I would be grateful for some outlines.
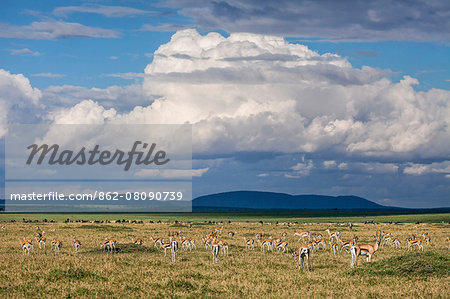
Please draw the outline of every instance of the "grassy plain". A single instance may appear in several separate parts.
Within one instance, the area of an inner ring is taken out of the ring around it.
[[[318,298],[322,297],[341,298],[448,298],[450,281],[450,253],[447,238],[450,234],[449,214],[393,215],[370,216],[300,217],[296,215],[279,215],[215,213],[209,214],[199,213],[195,214],[124,214],[36,215],[0,214],[0,220],[6,229],[0,232],[0,297],[5,298],[94,298],[147,298],[151,297],[170,298],[220,297],[227,298],[247,297],[254,298]],[[310,260],[312,268],[310,272],[297,269],[290,253],[272,252],[263,252],[257,247],[253,250],[246,250],[243,237],[254,237],[255,232],[262,231],[268,236],[281,237],[282,232],[287,232],[290,251],[302,245],[294,236],[294,231],[310,231],[320,233],[327,237],[326,228],[342,231],[343,239],[349,239],[355,234],[359,236],[359,243],[374,243],[373,235],[377,230],[389,231],[402,242],[402,249],[383,246],[376,252],[370,265],[361,257],[357,268],[349,269],[350,255],[344,251],[336,256],[328,249],[314,252]],[[164,251],[151,245],[150,236],[165,236],[178,230],[187,237],[196,239],[197,249],[192,251],[180,249],[176,263],[172,263],[170,255],[164,256]],[[229,257],[219,256],[218,264],[213,265],[210,251],[201,244],[201,237],[223,224],[209,224],[209,221],[224,221],[221,239],[231,244]],[[37,224],[44,231],[48,240],[46,249],[41,249],[35,244],[30,256],[24,256],[21,251],[18,238],[35,236]],[[406,234],[429,232],[432,244],[422,252],[407,252],[405,241]],[[99,242],[107,237],[117,238],[119,251],[114,254],[103,252],[99,247]],[[143,223],[63,223],[66,218],[73,220],[143,220]],[[59,256],[51,251],[49,241],[54,238],[62,240],[64,244]],[[23,223],[21,219],[55,219],[56,223]],[[75,255],[72,243],[74,237],[83,243],[79,253]],[[132,235],[145,239],[143,246],[131,244]],[[345,224],[349,221],[356,223],[351,232]],[[227,235],[228,231],[236,231],[237,235],[233,239]],[[363,224],[372,220],[377,224]],[[11,219],[18,220],[12,224]]]

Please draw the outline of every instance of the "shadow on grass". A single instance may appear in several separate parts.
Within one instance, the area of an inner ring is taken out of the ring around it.
[[[102,281],[107,281],[107,278],[99,275],[93,272],[79,268],[69,268],[68,270],[58,269],[52,269],[48,275],[48,280],[53,282],[57,281],[78,280],[88,279]]]
[[[112,253],[110,251],[99,248],[93,248],[93,249],[81,252],[78,254],[102,254],[117,254],[115,253],[122,254],[143,253],[156,253],[161,252],[161,249],[156,248],[152,247],[146,247],[145,245],[127,244],[119,244],[117,245],[116,246],[116,250]]]

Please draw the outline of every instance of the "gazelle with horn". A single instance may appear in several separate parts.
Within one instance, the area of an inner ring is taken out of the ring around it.
[[[157,245],[161,246],[162,244],[162,239],[158,237],[154,238],[153,236],[150,236],[150,238],[153,243],[155,248],[156,248]]]
[[[299,237],[298,241],[303,240],[305,238],[307,238],[308,242],[312,241],[311,240],[311,232],[301,232],[299,233],[295,232],[294,234],[294,238],[295,236]]]
[[[353,268],[357,260],[360,255],[365,255],[366,257],[367,262],[371,262],[371,258],[373,255],[378,249],[382,238],[382,234],[377,232],[375,236],[373,237],[377,240],[376,241],[374,245],[362,244],[355,244],[350,248],[351,256],[351,267]]]
[[[328,227],[325,231],[329,234],[330,240],[331,241],[335,238],[336,240],[340,239],[341,235],[341,232],[337,231],[333,231],[332,233]]]

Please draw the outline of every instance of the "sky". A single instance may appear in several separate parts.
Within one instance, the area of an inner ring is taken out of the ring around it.
[[[446,1],[193,1],[4,1],[0,2],[0,135],[4,137],[11,123],[79,123],[83,124],[122,123],[190,123],[193,130],[193,196],[233,190],[259,190],[300,194],[357,195],[384,205],[407,207],[450,207],[450,3]]]

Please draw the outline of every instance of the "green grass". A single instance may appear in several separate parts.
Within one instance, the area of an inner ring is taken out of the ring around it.
[[[2,223],[6,229],[0,232],[0,298],[259,298],[387,298],[447,298],[450,283],[447,236],[450,228],[448,223],[356,224],[351,232],[346,225],[345,218],[341,218],[341,224],[323,222],[300,224],[312,218],[298,218],[299,224],[250,223],[240,214],[237,221],[230,223],[224,222],[220,239],[230,244],[229,256],[218,256],[218,264],[213,265],[211,250],[204,247],[201,241],[202,236],[222,225],[205,223],[200,218],[193,218],[197,224],[184,227],[173,227],[175,218],[169,223],[149,223],[150,218],[143,218],[144,224],[128,223],[124,225],[115,223],[63,223],[71,215],[64,214],[59,223]],[[303,244],[293,233],[297,231],[308,231],[326,234],[326,228],[342,231],[343,238],[349,239],[356,233],[362,244],[373,244],[373,234],[377,231],[390,231],[394,236],[402,239],[402,247],[381,246],[370,265],[360,258],[357,268],[350,270],[350,254],[343,252],[335,255],[328,249],[315,251],[310,258],[311,271],[297,269],[291,252]],[[149,236],[166,237],[169,233],[180,230],[182,235],[196,240],[197,249],[191,251],[179,249],[176,263],[171,262],[171,253],[154,246]],[[273,252],[262,252],[258,246],[253,250],[247,250],[243,239],[260,231],[278,238],[286,231],[290,253]],[[35,236],[37,224],[44,231],[48,240],[55,238],[65,242],[58,255],[48,247],[40,250],[36,245],[29,255],[23,255],[18,238]],[[433,242],[422,251],[409,252],[403,239],[407,234],[428,232]],[[103,252],[99,244],[107,237],[116,238],[118,249],[116,253]],[[71,242],[75,237],[83,243],[76,255]],[[132,244],[132,234],[143,239],[144,245]],[[281,221],[278,215],[264,215],[267,221]],[[205,214],[201,217],[237,217],[232,215]],[[102,216],[117,219],[117,215],[97,214],[92,219]],[[235,238],[228,237],[227,231],[237,231]],[[136,214],[122,215],[126,219],[133,219]],[[180,225],[186,219],[177,216]],[[140,214],[144,217],[152,217],[156,215]],[[25,215],[28,219],[36,215]],[[185,213],[184,217],[193,216]]]
[[[422,214],[391,214],[386,214],[386,212],[335,212],[325,211],[323,212],[229,212],[198,213],[200,212],[186,213],[134,213],[110,214],[106,213],[100,214],[37,214],[32,213],[28,214],[0,213],[0,221],[8,222],[12,220],[20,222],[24,219],[41,222],[45,219],[49,222],[52,220],[56,222],[62,222],[69,218],[72,221],[82,220],[93,221],[113,221],[125,219],[128,220],[142,220],[146,222],[152,221],[173,222],[177,221],[182,222],[191,222],[199,224],[211,221],[219,222],[221,221],[226,222],[230,221],[235,222],[287,222],[312,223],[323,223],[352,222],[359,223],[367,221],[371,221],[383,223],[392,222],[412,223],[417,222],[437,223],[440,222],[450,222],[450,213]]]
[[[87,270],[86,270],[79,268],[69,268],[68,270],[58,269],[52,269],[49,274],[47,278],[48,280],[53,282],[58,281],[62,281],[64,282],[68,280],[79,280],[88,279],[105,281],[108,279],[104,277],[96,274]]]
[[[442,277],[449,276],[450,272],[450,255],[428,251],[426,252],[411,252],[399,256],[395,256],[375,262],[362,264],[353,270],[347,271],[347,274],[361,276],[413,276],[427,278],[430,276]]]

